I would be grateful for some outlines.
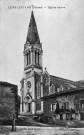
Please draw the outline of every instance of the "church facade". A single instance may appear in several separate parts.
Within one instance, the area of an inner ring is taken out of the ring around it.
[[[56,110],[57,104],[58,102],[59,106],[59,112],[60,118],[66,119],[68,119],[71,114],[70,113],[72,110],[73,112],[73,116],[76,119],[81,120],[79,119],[84,119],[84,82],[79,82],[81,81],[76,82],[69,80],[57,77],[49,74],[45,67],[45,71],[43,73],[42,55],[43,55],[42,44],[40,41],[36,23],[35,20],[33,11],[32,11],[27,35],[26,42],[24,45],[24,75],[21,81],[21,94],[20,113],[23,114],[34,115],[39,114],[43,114],[49,116],[53,115]],[[75,113],[75,117],[74,115]],[[66,118],[65,117],[66,114]]]

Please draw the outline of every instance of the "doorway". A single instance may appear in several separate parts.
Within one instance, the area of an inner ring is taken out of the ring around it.
[[[28,103],[28,108],[27,112],[31,112],[31,103]]]

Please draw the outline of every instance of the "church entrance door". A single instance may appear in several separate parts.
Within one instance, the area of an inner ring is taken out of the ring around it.
[[[31,113],[31,109],[32,99],[30,94],[28,93],[27,92],[26,99],[26,104],[27,102],[26,106],[27,112]]]

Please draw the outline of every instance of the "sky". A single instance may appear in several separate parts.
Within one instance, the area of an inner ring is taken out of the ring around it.
[[[43,67],[46,67],[49,74],[68,79],[75,81],[80,80],[84,80],[84,27],[84,0],[0,0],[0,81],[5,81],[16,84],[18,85],[20,90],[20,80],[21,80],[23,76],[24,66],[24,59],[23,55],[24,45],[26,41],[27,32],[31,14],[32,9],[33,9],[36,22],[39,35],[43,50]]]

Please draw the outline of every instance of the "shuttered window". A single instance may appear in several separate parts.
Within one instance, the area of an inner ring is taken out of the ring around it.
[[[51,110],[53,113],[56,109],[56,103],[52,104],[51,105]]]

